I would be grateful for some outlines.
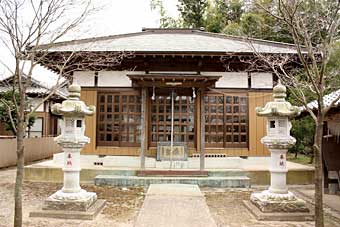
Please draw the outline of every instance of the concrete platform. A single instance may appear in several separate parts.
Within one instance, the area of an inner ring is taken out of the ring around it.
[[[134,226],[139,227],[175,227],[189,227],[193,226],[198,227],[217,227],[211,215],[202,193],[197,185],[191,185],[173,184],[169,185],[165,184],[160,185],[158,184],[151,184],[149,188],[143,204]]]
[[[106,201],[101,199],[99,199],[86,211],[79,211],[59,210],[45,210],[33,211],[29,213],[29,217],[44,217],[51,218],[70,219],[91,220],[95,219],[95,218],[101,211],[105,205]]]
[[[268,185],[270,181],[269,166],[269,157],[250,157],[247,159],[241,159],[237,157],[228,157],[226,158],[206,158],[207,165],[205,171],[208,171],[208,175],[217,177],[238,176],[246,176],[250,178],[250,185]],[[115,162],[111,162],[105,166],[91,164],[91,157],[96,155],[82,155],[83,157],[81,165],[80,182],[85,183],[94,182],[95,177],[99,175],[124,176],[137,176],[138,171],[140,170],[139,166],[140,162],[138,157],[106,157],[106,160],[114,159]],[[25,180],[29,181],[52,182],[62,182],[63,178],[62,165],[59,160],[50,160],[26,166],[24,172]],[[292,185],[314,184],[314,168],[307,166],[290,162],[287,162],[288,173],[287,176],[287,184]],[[189,168],[187,169],[176,169],[179,170],[189,170],[196,171],[200,169],[196,168]],[[147,167],[146,170],[160,170],[155,167]],[[148,158],[148,163],[152,166],[153,161],[152,158]],[[95,159],[96,163],[100,163],[101,158],[97,157]],[[195,163],[199,160],[192,158],[191,162]],[[216,164],[216,168],[211,168],[211,166]],[[164,167],[162,170],[166,170]]]
[[[262,212],[259,208],[249,201],[244,200],[243,202],[245,206],[248,210],[257,220],[262,221],[299,221],[303,222],[308,221],[313,221],[314,219],[314,214],[310,212],[306,213],[307,212],[282,212],[268,213]]]

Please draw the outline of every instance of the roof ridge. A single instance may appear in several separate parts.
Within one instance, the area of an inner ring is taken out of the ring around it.
[[[143,26],[142,31],[204,31],[205,29],[204,27],[200,28],[148,28],[144,27]]]

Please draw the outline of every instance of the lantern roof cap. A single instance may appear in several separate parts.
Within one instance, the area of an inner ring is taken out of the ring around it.
[[[265,107],[257,107],[256,110],[256,114],[259,116],[270,117],[274,116],[289,117],[289,118],[297,116],[301,113],[301,109],[300,108],[296,106],[292,106],[289,102],[285,100],[286,96],[286,88],[283,84],[282,85],[280,79],[278,83],[273,89],[273,95],[274,101],[273,101],[266,103]]]
[[[94,114],[95,112],[95,106],[87,106],[84,102],[80,100],[81,88],[80,86],[76,84],[71,84],[68,89],[69,93],[67,100],[64,100],[61,104],[59,103],[53,105],[52,108],[52,112],[53,114],[62,115],[70,117],[83,117],[87,115],[89,116]]]

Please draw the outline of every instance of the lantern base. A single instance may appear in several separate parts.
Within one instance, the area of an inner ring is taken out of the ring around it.
[[[96,193],[92,192],[88,192],[82,189],[78,192],[74,193],[66,193],[61,190],[58,191],[46,199],[41,210],[30,212],[30,217],[47,217],[54,218],[71,219],[92,220],[98,215],[105,205],[106,201],[105,200],[97,199]]]
[[[265,213],[276,212],[290,213],[291,212],[309,212],[309,210],[307,206],[305,201],[296,197],[293,193],[289,192],[285,194],[278,194],[270,192],[267,190],[260,193],[253,193],[251,196],[250,201],[261,211]]]
[[[66,193],[61,191],[58,191],[45,200],[43,208],[43,210],[59,210],[80,211],[86,211],[96,202],[97,198],[97,197],[96,193],[92,192],[88,192],[83,189],[76,193]]]
[[[101,211],[104,208],[106,201],[101,199],[99,199],[86,211],[79,211],[59,210],[45,210],[41,209],[39,210],[35,210],[29,213],[29,217],[33,217],[52,218],[68,219],[87,220],[92,220],[96,218],[96,217]]]
[[[244,200],[243,203],[247,209],[257,220],[262,221],[304,221],[302,222],[309,221],[313,221],[314,219],[314,213],[310,212],[263,212],[255,205],[250,201],[248,200]]]

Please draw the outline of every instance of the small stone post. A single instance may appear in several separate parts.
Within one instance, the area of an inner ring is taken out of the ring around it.
[[[282,85],[279,80],[278,85],[273,88],[273,93],[274,101],[267,103],[264,108],[258,107],[255,109],[258,116],[267,117],[267,135],[260,140],[268,148],[271,153],[270,170],[270,188],[260,193],[253,193],[251,196],[251,202],[263,212],[309,212],[304,201],[296,197],[293,193],[288,191],[286,183],[287,168],[286,165],[286,156],[288,149],[295,144],[296,140],[290,134],[291,124],[290,119],[300,114],[300,108],[292,105],[285,100],[286,96],[286,87]]]
[[[61,126],[61,135],[55,138],[55,141],[63,148],[64,154],[64,167],[63,165],[64,179],[62,189],[58,191],[45,200],[42,211],[38,212],[31,212],[30,216],[38,216],[60,218],[89,219],[93,219],[105,204],[105,200],[97,200],[97,195],[93,192],[88,192],[80,187],[80,152],[83,147],[90,142],[89,138],[85,136],[85,116],[92,116],[95,112],[95,106],[86,106],[84,102],[80,100],[80,95],[81,89],[79,85],[71,84],[68,90],[69,94],[68,99],[62,102],[62,104],[54,104],[52,107],[52,113],[63,116],[63,122]]]

